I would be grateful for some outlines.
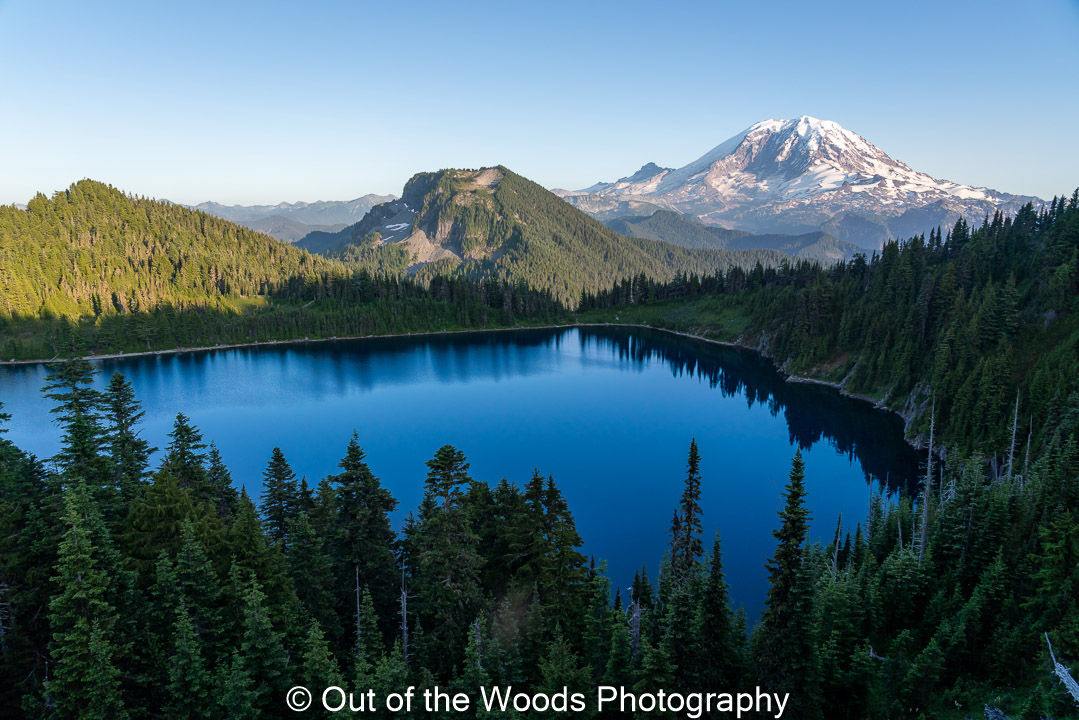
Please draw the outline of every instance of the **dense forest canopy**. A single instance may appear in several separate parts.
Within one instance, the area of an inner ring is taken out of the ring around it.
[[[12,206],[0,206],[0,277],[4,278],[0,313],[10,318],[99,316],[105,313],[132,313],[150,311],[162,304],[208,306],[232,298],[273,294],[293,282],[315,283],[323,278],[347,275],[344,266],[205,213],[164,202],[131,196],[96,181],[83,180],[49,198],[39,194],[22,210]]]

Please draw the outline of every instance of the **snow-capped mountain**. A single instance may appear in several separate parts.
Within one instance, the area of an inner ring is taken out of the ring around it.
[[[564,193],[565,200],[602,219],[640,213],[642,205],[666,208],[695,217],[706,223],[760,233],[802,233],[821,230],[870,249],[893,237],[905,238],[938,226],[949,227],[960,217],[975,223],[997,210],[1012,214],[1027,202],[1041,203],[1037,198],[1009,194],[933,178],[893,158],[857,134],[833,122],[804,116],[790,120],[767,120],[751,126],[684,167],[673,169],[648,163],[635,173],[612,183],[600,183],[580,191]]]

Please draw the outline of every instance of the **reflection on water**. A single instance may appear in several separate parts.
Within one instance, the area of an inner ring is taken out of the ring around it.
[[[755,616],[766,592],[764,563],[775,545],[771,534],[794,447],[804,448],[813,540],[829,541],[840,514],[848,530],[865,517],[870,495],[885,478],[893,487],[908,484],[917,475],[918,457],[902,440],[899,420],[821,386],[785,383],[772,366],[754,354],[658,332],[619,328],[584,328],[388,338],[261,347],[100,361],[101,386],[115,369],[127,375],[146,411],[143,435],[154,445],[165,446],[174,413],[182,410],[219,447],[237,482],[256,498],[272,447],[280,446],[297,473],[314,482],[333,471],[353,430],[358,432],[372,468],[402,504],[396,519],[419,503],[427,459],[444,443],[454,444],[468,455],[475,478],[494,483],[504,476],[523,484],[535,469],[553,475],[565,493],[589,552],[608,562],[609,575],[623,587],[642,564],[654,573],[666,546],[670,515],[679,498],[689,440],[696,436],[702,457],[706,547],[717,528],[724,538],[726,568],[734,597]],[[40,365],[0,368],[0,399],[13,416],[8,439],[44,458],[56,452],[60,440],[40,391],[46,371]]]
[[[768,360],[753,352],[655,331],[581,328],[581,341],[611,348],[618,358],[629,364],[640,366],[655,360],[665,361],[676,377],[683,375],[702,378],[725,397],[743,396],[750,407],[758,404],[766,407],[773,416],[782,415],[787,424],[790,442],[807,450],[824,438],[838,451],[860,464],[867,479],[887,481],[891,487],[909,489],[918,474],[919,455],[910,445],[896,440],[903,432],[902,422],[897,416],[877,410],[869,403],[844,397],[831,388],[813,383],[788,383]]]

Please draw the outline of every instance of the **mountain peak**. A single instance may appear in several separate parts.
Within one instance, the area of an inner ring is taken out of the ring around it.
[[[685,213],[703,221],[752,232],[785,232],[802,233],[840,226],[854,228],[864,236],[843,238],[872,247],[891,237],[905,237],[955,222],[960,217],[974,222],[998,209],[1011,214],[1032,199],[936,179],[900,162],[858,134],[833,121],[804,115],[789,119],[769,119],[753,124],[688,164],[672,171],[650,162],[630,176],[613,183],[601,183],[566,197],[582,207],[610,206],[613,200],[644,202]],[[584,198],[574,201],[574,196],[603,197],[605,202]]]

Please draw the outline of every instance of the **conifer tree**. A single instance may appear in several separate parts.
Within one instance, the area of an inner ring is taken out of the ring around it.
[[[395,607],[397,582],[396,562],[393,552],[396,539],[390,524],[389,514],[396,508],[396,501],[366,464],[364,452],[359,444],[357,435],[353,432],[340,465],[342,472],[329,478],[332,485],[332,501],[335,507],[332,532],[332,553],[336,562],[339,614],[343,625],[350,624],[348,618],[355,618],[355,602],[354,591],[358,568],[360,585],[377,588],[373,598],[380,617],[390,618]]]
[[[116,646],[114,631],[120,618],[113,600],[116,589],[113,583],[117,571],[102,518],[88,490],[80,481],[65,491],[65,533],[59,547],[55,584],[58,591],[49,604],[50,625],[53,633],[50,651],[53,661],[51,676],[46,685],[47,696],[60,718],[88,718],[92,720],[125,719],[127,715],[121,690],[120,673],[116,664],[122,649]]]
[[[173,636],[173,650],[168,662],[168,681],[165,711],[170,717],[187,718],[194,720],[209,720],[217,714],[213,712],[212,696],[214,689],[212,679],[203,657],[202,646],[185,604],[181,602],[177,610]]]
[[[442,649],[442,656],[434,659],[433,667],[445,672],[453,658],[459,658],[464,650],[468,624],[474,616],[480,597],[479,577],[481,558],[462,500],[461,489],[472,480],[467,474],[469,466],[461,452],[451,446],[443,446],[427,464],[429,468],[417,542],[418,548],[416,578],[418,604],[426,627],[431,629],[428,637]]]
[[[190,419],[182,413],[177,413],[172,429],[168,436],[170,440],[166,448],[166,454],[162,463],[162,468],[173,476],[181,488],[192,491],[197,500],[209,500],[206,483],[205,455],[202,451],[206,449],[201,433],[190,423]]]
[[[730,605],[729,592],[723,569],[720,536],[717,532],[712,548],[708,571],[698,609],[700,634],[699,643],[703,651],[699,656],[700,661],[697,680],[699,688],[735,687],[739,679],[739,673],[745,642],[744,630],[739,634]]]
[[[49,366],[43,391],[46,398],[54,401],[56,405],[51,410],[63,430],[60,452],[54,458],[63,470],[70,475],[84,478],[91,487],[100,487],[105,481],[106,469],[99,452],[104,436],[100,413],[101,393],[91,387],[96,371],[88,361],[79,357]]]
[[[540,675],[540,689],[550,693],[560,692],[564,687],[573,692],[588,692],[592,682],[590,670],[582,662],[565,637],[560,627],[556,626],[553,638],[547,647],[546,653],[539,665]],[[591,713],[567,713],[563,716],[589,717]]]
[[[812,617],[812,590],[808,581],[805,563],[809,513],[805,505],[804,466],[800,449],[795,454],[784,493],[785,505],[780,514],[780,527],[772,532],[777,540],[777,548],[768,563],[769,585],[765,612],[753,638],[760,686],[789,688],[800,716],[813,717],[816,712],[816,673]]]
[[[107,425],[105,429],[110,462],[123,500],[126,504],[133,499],[146,474],[149,457],[155,449],[139,435],[138,426],[145,414],[136,400],[133,387],[120,372],[114,372],[102,398],[102,404]]]
[[[246,585],[243,596],[242,633],[239,650],[246,676],[251,679],[252,705],[261,715],[276,713],[288,688],[288,658],[280,635],[272,625],[266,603],[266,597],[258,583],[252,578]]]
[[[337,662],[330,649],[323,632],[318,623],[312,620],[308,625],[307,631],[302,640],[298,682],[312,691],[316,698],[310,710],[315,717],[332,717],[331,713],[322,708],[317,696],[320,688],[333,686],[344,687],[345,683]]]
[[[272,542],[279,544],[283,550],[286,546],[286,541],[291,520],[298,511],[299,497],[296,477],[279,447],[274,447],[267,467],[263,474],[264,481],[260,508],[266,533]]]
[[[702,531],[700,499],[701,495],[700,455],[694,437],[689,448],[686,475],[683,492],[676,515],[676,521],[672,527],[671,564],[677,582],[684,578],[703,553],[701,537]]]
[[[232,484],[231,474],[225,464],[215,443],[211,442],[206,456],[207,470],[207,484],[212,500],[212,505],[220,518],[231,518],[237,511],[239,496]]]
[[[289,532],[292,544],[288,557],[289,572],[299,600],[309,616],[322,627],[328,628],[331,641],[336,645],[340,631],[335,609],[333,564],[325,548],[324,541],[315,530],[307,513],[300,513],[291,523]]]

